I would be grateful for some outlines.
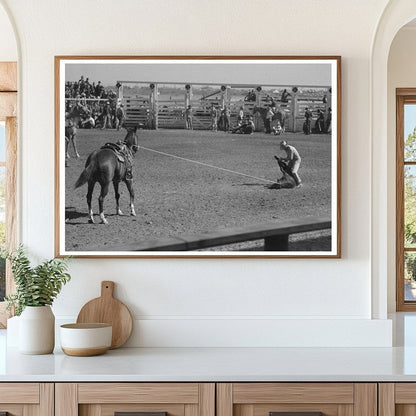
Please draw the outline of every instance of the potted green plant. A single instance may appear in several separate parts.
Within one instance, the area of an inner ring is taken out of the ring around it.
[[[5,253],[6,258],[10,261],[11,268],[16,286],[16,292],[5,298],[9,310],[14,310],[14,314],[19,316],[19,351],[26,354],[47,354],[52,352],[54,348],[55,319],[51,307],[53,302],[63,287],[70,279],[68,271],[68,258],[46,260],[36,266],[32,266],[23,246],[19,246],[15,251]]]

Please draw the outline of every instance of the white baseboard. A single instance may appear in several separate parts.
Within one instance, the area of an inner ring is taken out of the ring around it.
[[[182,319],[163,319],[139,318],[134,320],[134,324],[132,336],[125,346],[130,347],[392,347],[392,322],[388,320],[350,319],[234,319],[194,319],[190,318]],[[57,327],[63,323],[74,322],[75,318],[67,317],[57,317]]]

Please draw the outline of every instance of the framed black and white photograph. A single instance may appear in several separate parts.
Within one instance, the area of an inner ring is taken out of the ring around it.
[[[56,56],[55,61],[55,126],[56,172],[55,242],[56,256],[121,257],[340,257],[341,223],[340,207],[341,183],[341,58],[328,56],[306,57],[211,57],[120,57]]]

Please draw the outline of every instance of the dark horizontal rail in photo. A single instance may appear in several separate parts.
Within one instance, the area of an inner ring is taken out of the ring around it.
[[[227,229],[198,234],[141,241],[123,246],[113,247],[111,251],[185,251],[196,250],[236,243],[264,239],[264,251],[288,251],[289,235],[294,234],[331,229],[331,220],[327,217],[307,217],[309,218],[287,220],[279,222]]]

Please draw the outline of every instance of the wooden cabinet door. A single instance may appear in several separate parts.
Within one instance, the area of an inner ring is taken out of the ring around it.
[[[379,383],[379,416],[416,416],[416,383]]]
[[[377,383],[219,383],[217,387],[217,416],[377,416]]]
[[[0,383],[0,415],[15,416],[54,416],[54,387],[53,383]]]
[[[56,383],[55,388],[55,400],[56,404],[55,411],[55,416],[112,416],[124,413],[130,416],[215,416],[215,384],[211,383]]]

